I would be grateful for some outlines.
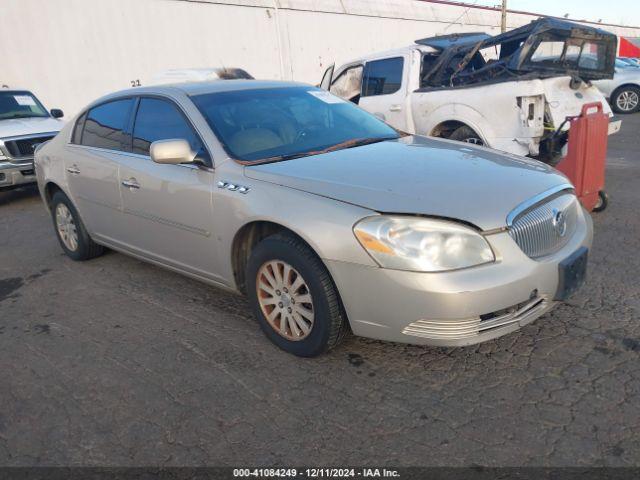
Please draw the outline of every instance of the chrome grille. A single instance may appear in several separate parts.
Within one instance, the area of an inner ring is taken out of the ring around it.
[[[524,253],[531,258],[537,258],[552,254],[561,249],[569,240],[576,230],[580,206],[574,194],[564,193],[554,197],[542,204],[537,205],[525,211],[516,217],[509,228],[509,233]],[[564,228],[561,227],[564,221]]]
[[[53,139],[54,135],[44,135],[42,136],[32,136],[5,141],[5,145],[11,157],[16,159],[27,158],[32,158],[37,145]]]
[[[408,325],[403,330],[402,334],[431,339],[453,340],[473,337],[497,328],[505,327],[518,322],[523,324],[536,318],[547,310],[551,304],[543,297],[537,296],[510,308],[473,318],[457,320],[419,320]]]

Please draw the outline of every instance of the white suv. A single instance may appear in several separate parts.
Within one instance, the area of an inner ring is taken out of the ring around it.
[[[1,89],[0,94],[0,191],[36,182],[33,163],[34,151],[41,144],[53,138],[62,128],[65,124],[60,119],[63,115],[62,110],[54,109],[48,112],[39,100],[30,91],[9,89]]]

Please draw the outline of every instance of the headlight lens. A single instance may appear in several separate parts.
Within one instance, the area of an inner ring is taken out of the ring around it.
[[[495,256],[486,240],[473,229],[453,222],[416,217],[390,216],[381,215],[365,218],[355,225],[354,233],[361,244],[381,267],[393,269],[426,272],[437,272],[465,268],[495,261]]]

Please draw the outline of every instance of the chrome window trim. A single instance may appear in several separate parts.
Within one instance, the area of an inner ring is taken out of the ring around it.
[[[523,202],[517,206],[508,214],[506,219],[507,227],[512,227],[514,222],[519,215],[551,196],[562,191],[574,191],[574,186],[568,183],[563,184],[551,188]]]
[[[102,152],[116,154],[136,158],[156,163],[152,161],[150,156],[146,155],[137,154],[132,152],[128,152],[120,150],[109,149],[100,147],[96,147],[71,143],[67,143],[67,146],[78,149],[83,149]],[[189,164],[185,163],[186,164],[173,164],[176,166],[213,172],[216,168],[204,165],[200,165],[193,163]]]

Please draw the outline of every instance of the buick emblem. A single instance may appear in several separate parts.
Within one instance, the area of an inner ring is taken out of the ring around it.
[[[31,147],[33,152],[37,151],[35,150],[43,143],[33,143]]]
[[[553,208],[552,215],[552,224],[556,233],[557,233],[559,237],[563,237],[566,233],[567,226],[566,224],[566,220],[565,216],[563,212]]]

